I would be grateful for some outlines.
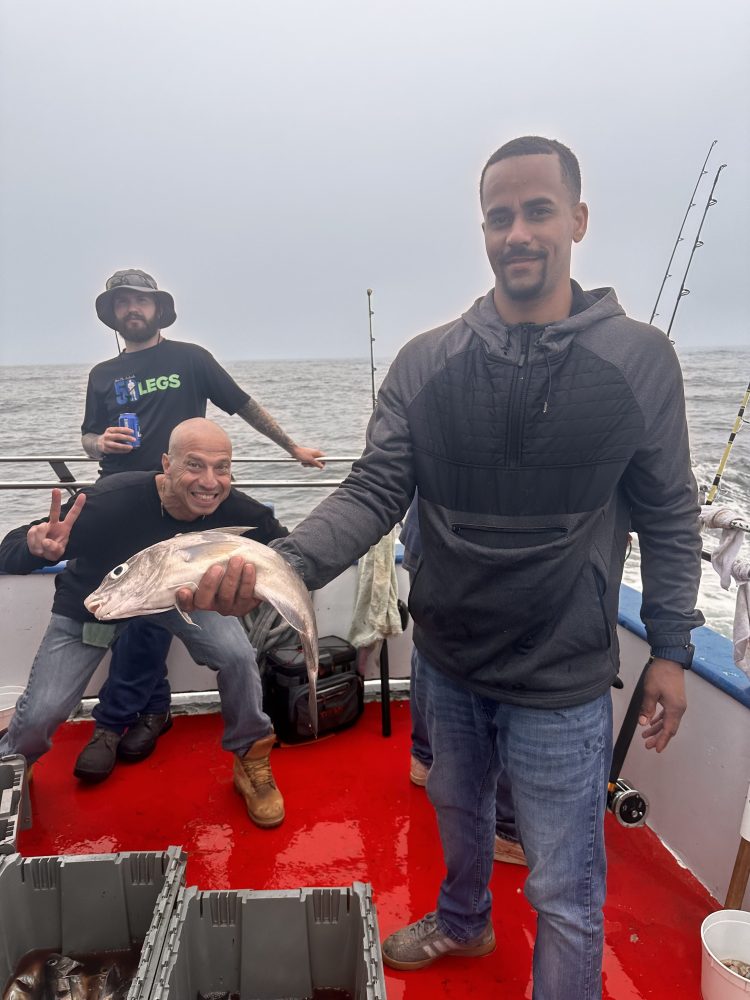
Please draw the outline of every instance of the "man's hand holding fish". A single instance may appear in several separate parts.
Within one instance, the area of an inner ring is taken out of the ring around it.
[[[267,544],[288,534],[267,506],[234,488],[231,479],[232,445],[224,430],[206,418],[192,418],[174,427],[160,472],[126,472],[109,475],[64,504],[55,489],[48,517],[12,530],[0,544],[0,572],[27,574],[66,557],[66,567],[57,577],[51,617],[26,688],[6,733],[0,739],[0,755],[21,753],[30,765],[49,749],[55,729],[69,717],[106,651],[106,641],[117,637],[132,616],[144,616],[180,638],[195,661],[216,672],[224,717],[223,748],[233,755],[234,786],[244,800],[250,819],[259,827],[276,827],[284,820],[284,801],[271,772],[270,757],[275,738],[272,723],[262,706],[262,688],[254,650],[241,623],[234,617],[220,617],[216,612],[244,613],[261,600],[270,601],[284,618],[300,632],[310,677],[310,721],[316,730],[317,629],[310,597],[300,576]],[[88,772],[77,764],[73,771],[80,780],[101,780],[112,770]],[[117,756],[121,735],[112,729],[108,751]],[[95,627],[96,620],[113,623],[112,634]],[[177,605],[176,594],[183,596],[192,618]]]
[[[256,576],[255,566],[240,556],[233,556],[229,560],[225,568],[218,564],[210,567],[203,575],[195,591],[184,587],[177,590],[176,596],[179,607],[186,613],[195,610],[214,611],[225,616],[243,617],[255,608],[261,603],[254,595]]]

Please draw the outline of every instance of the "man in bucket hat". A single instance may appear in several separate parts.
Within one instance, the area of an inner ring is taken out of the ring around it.
[[[122,337],[126,346],[121,354],[96,366],[90,373],[81,441],[87,454],[101,460],[101,474],[158,468],[173,427],[182,420],[205,415],[207,398],[229,413],[236,413],[304,465],[322,468],[321,451],[297,445],[265,409],[240,388],[207,351],[197,345],[165,340],[161,332],[176,321],[175,303],[170,293],[159,289],[153,277],[140,269],[117,270],[107,281],[106,290],[95,299],[98,318]],[[139,419],[143,439],[135,451],[133,431],[118,426],[119,413],[135,412]]]
[[[82,445],[89,456],[100,460],[101,476],[127,471],[158,471],[173,428],[186,419],[205,416],[207,399],[229,414],[236,414],[285,450],[304,466],[322,468],[322,451],[297,445],[261,405],[251,398],[204,348],[194,344],[165,339],[161,332],[177,320],[173,296],[158,287],[153,277],[140,269],[131,268],[114,272],[95,301],[98,318],[122,337],[126,347],[117,356],[95,366],[89,374],[85,412],[82,428]],[[83,781],[100,781],[109,776],[118,759],[135,762],[151,754],[160,735],[171,727],[170,694],[165,661],[172,635],[153,623],[139,618],[123,631],[114,646],[108,680],[102,688],[93,714],[97,724],[92,738],[77,759],[73,773]],[[139,425],[140,440],[131,427],[118,426],[122,413],[134,413]]]

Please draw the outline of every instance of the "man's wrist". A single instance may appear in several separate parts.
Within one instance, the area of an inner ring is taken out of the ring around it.
[[[683,668],[688,669],[691,667],[694,653],[694,647],[692,643],[676,646],[660,646],[651,648],[651,659],[663,659],[672,661],[680,664]]]

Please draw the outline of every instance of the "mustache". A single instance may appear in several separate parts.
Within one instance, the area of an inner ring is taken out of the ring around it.
[[[500,264],[508,264],[519,261],[545,259],[547,255],[544,251],[531,251],[520,249],[516,249],[504,253],[500,259]]]

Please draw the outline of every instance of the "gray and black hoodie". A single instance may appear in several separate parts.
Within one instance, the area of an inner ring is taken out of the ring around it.
[[[311,589],[325,585],[402,518],[417,486],[423,551],[410,596],[416,646],[436,668],[481,694],[515,704],[552,708],[584,703],[606,691],[618,669],[618,653],[615,630],[620,583],[629,530],[637,531],[642,554],[643,618],[652,647],[684,646],[703,618],[695,609],[701,550],[695,482],[691,472],[681,372],[671,343],[659,330],[626,317],[612,288],[584,292],[573,282],[574,314],[547,327],[506,327],[496,312],[491,291],[457,321],[414,338],[401,350],[382,385],[368,430],[366,449],[341,487],[313,511],[289,537],[273,545],[299,568]]]

